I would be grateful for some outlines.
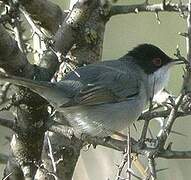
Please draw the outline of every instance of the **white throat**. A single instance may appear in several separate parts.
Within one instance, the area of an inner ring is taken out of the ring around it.
[[[160,92],[160,91],[164,89],[164,88],[168,83],[169,76],[170,74],[170,69],[169,71],[170,65],[166,65],[162,67],[156,71],[152,74],[151,74],[148,76],[149,90],[150,88],[149,93],[149,97],[153,97],[153,95],[155,95]]]

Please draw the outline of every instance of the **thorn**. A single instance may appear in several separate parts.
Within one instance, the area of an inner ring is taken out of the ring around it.
[[[108,137],[104,137],[103,141],[106,143],[110,141],[111,140],[111,136],[106,136]],[[117,133],[116,131],[115,133]],[[121,135],[121,134],[120,133],[120,135]]]
[[[171,103],[175,105],[175,99],[171,96],[169,96],[168,99],[169,99]]]
[[[119,168],[120,165],[116,163],[115,162],[115,166]]]
[[[156,170],[156,172],[160,172],[168,170],[170,168],[163,168]]]
[[[166,149],[169,150],[173,149],[172,148],[172,146],[173,142],[170,142],[167,147]]]
[[[133,126],[136,132],[138,132],[138,130],[134,122],[133,125]]]
[[[162,2],[163,6],[163,10],[165,10],[166,6],[166,0],[163,0]]]
[[[186,73],[186,69],[184,67],[182,68],[183,72],[184,73],[182,77],[184,78],[186,76],[184,75]]]
[[[182,0],[179,0],[179,8],[178,9],[180,13],[180,17],[184,18],[185,20],[187,17],[184,12],[180,7],[181,7],[183,3],[182,4]]]
[[[135,8],[135,13],[138,14],[139,12],[138,8]]]
[[[188,33],[184,32],[185,33],[179,32],[178,31],[178,35],[185,37],[188,37]]]
[[[170,107],[168,106],[173,107],[174,105],[174,103],[166,102],[165,105],[166,107]]]
[[[152,157],[153,158],[148,158],[148,163],[151,174],[151,179],[156,179],[156,171],[155,166],[156,166],[154,158]]]
[[[148,131],[152,139],[154,139],[154,138],[153,134],[150,128],[148,128]]]
[[[86,144],[83,149],[84,152],[86,152],[90,149],[91,145],[92,144]],[[95,146],[93,145],[92,145],[93,147]]]
[[[158,11],[155,12],[156,19],[158,23],[158,24],[162,24],[161,23],[159,16]]]
[[[92,144],[93,148],[96,149],[97,145],[96,144]]]
[[[170,132],[184,137],[186,137],[188,136],[184,134],[176,131],[172,131]]]
[[[173,3],[172,2],[172,0],[170,0],[166,3],[169,4]]]
[[[181,9],[179,7],[179,12],[181,13],[180,16],[181,18],[186,19],[187,19],[187,17]]]
[[[149,0],[145,0],[145,5],[148,5],[149,4]]]

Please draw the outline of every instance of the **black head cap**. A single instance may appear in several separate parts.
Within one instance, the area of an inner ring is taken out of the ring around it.
[[[146,72],[144,73],[150,74],[154,72],[161,67],[168,64],[168,63],[172,62],[172,58],[171,58],[164,53],[161,49],[151,44],[142,44],[140,45],[139,45],[129,52],[128,52],[127,56],[132,56],[135,60],[138,65]]]

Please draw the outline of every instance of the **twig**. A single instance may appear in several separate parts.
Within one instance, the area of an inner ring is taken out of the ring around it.
[[[143,146],[144,144],[144,142],[146,138],[148,128],[149,124],[150,121],[146,120],[145,119],[144,124],[142,131],[141,136],[139,140],[140,144],[140,146]]]
[[[155,12],[156,19],[159,25],[160,23],[161,25],[161,20],[160,20],[158,11]]]
[[[49,42],[49,40],[45,33],[39,29],[41,28],[37,26],[39,25],[37,25],[35,24],[28,13],[22,8],[20,8],[20,10],[24,16],[31,27],[33,32],[34,33],[38,34],[39,37],[45,42]],[[41,54],[44,52],[39,52]]]
[[[46,132],[46,136],[48,144],[49,152],[49,156],[51,160],[53,168],[54,173],[56,173],[56,164],[54,158],[52,147],[50,139],[47,133]]]
[[[142,180],[142,178],[138,176],[133,172],[127,169],[128,174],[129,173],[134,177],[139,180]]]
[[[127,174],[127,179],[130,180],[131,180],[131,170],[130,172],[131,168],[131,136],[130,129],[128,126],[127,140],[127,153],[126,151],[127,155],[127,171],[128,169]]]
[[[2,180],[7,180],[13,173],[14,172],[10,172],[9,174],[5,176]]]
[[[73,128],[68,126],[63,126],[65,125],[58,123],[60,122],[53,121],[49,123],[47,128],[48,128],[49,131],[57,133],[61,135],[69,138],[70,140],[74,135],[74,130]]]
[[[178,151],[170,150],[167,150],[159,152],[159,154],[157,156],[161,158],[170,159],[191,159],[191,151]]]
[[[1,101],[0,106],[2,102],[3,103],[4,103],[6,99],[7,95],[7,93],[11,85],[11,83],[7,82],[3,84],[1,90],[0,89],[1,92],[0,97]]]
[[[128,160],[128,156],[126,151],[121,162],[119,166],[118,165],[118,170],[116,180],[120,180],[124,178],[121,178],[121,175],[124,168]],[[129,172],[128,170],[128,174],[131,174]]]
[[[138,120],[138,121],[142,120],[146,120],[149,121],[155,118],[161,117],[166,118],[168,117],[171,110],[169,109],[167,110],[158,111],[150,112],[146,112],[141,115]],[[176,117],[180,117],[189,116],[191,115],[191,112],[189,111],[185,112],[181,111],[177,111],[176,116]]]
[[[158,140],[160,148],[163,148],[168,136],[172,129],[172,127],[175,121],[177,116],[176,115],[178,111],[178,109],[183,99],[184,95],[183,91],[177,98],[175,102],[175,105],[173,106],[168,119],[163,129],[162,128],[158,135],[157,138],[158,136]]]
[[[53,172],[51,172],[42,165],[40,165],[36,164],[36,165],[38,168],[39,169],[44,173],[50,176],[51,176],[56,180],[58,180],[59,179],[55,173]]]
[[[162,150],[158,152],[158,149],[154,148],[146,148],[148,147],[141,148],[138,146],[138,142],[131,138],[132,146],[131,148],[133,153],[136,153],[144,155],[148,153],[149,152],[155,152],[157,151],[156,157],[158,157],[168,159],[191,159],[191,151],[177,151],[168,149],[166,150]],[[106,147],[120,151],[124,151],[126,146],[127,141],[123,141],[111,138],[105,140],[105,138],[96,137],[92,137],[88,135],[82,134],[80,139],[91,144],[97,145],[101,145]],[[67,135],[68,130],[73,132],[73,128],[72,128],[58,124],[59,128],[56,128],[56,124],[51,127],[49,127],[49,130],[64,136]],[[72,137],[70,136],[69,136],[70,138]]]
[[[172,127],[177,117],[177,113],[180,105],[181,104],[183,99],[185,95],[185,88],[186,84],[190,81],[187,81],[191,78],[187,76],[185,78],[184,76],[184,81],[182,89],[180,95],[176,98],[175,105],[173,105],[168,119],[164,127],[159,133],[157,137],[158,137],[158,146],[160,149],[164,148],[165,143],[169,134],[172,130]],[[187,20],[188,28],[187,46],[187,58],[191,66],[191,49],[190,51],[191,45],[191,0],[189,0],[188,11],[189,11]],[[187,73],[191,74],[189,72]],[[187,70],[189,71],[189,69]]]
[[[189,0],[188,7],[188,14],[187,21],[188,31],[188,35],[186,39],[187,54],[187,59],[191,66],[191,48],[190,50],[191,46],[191,0]]]
[[[26,57],[26,49],[22,36],[23,34],[21,24],[22,23],[20,19],[20,16],[19,7],[16,6],[18,6],[17,4],[19,3],[14,4],[16,3],[12,3],[13,8],[12,6],[11,8],[15,11],[16,17],[14,19],[13,23],[12,23],[15,34],[15,39],[17,42],[20,49],[24,56],[25,55]]]
[[[183,11],[188,11],[188,7],[187,4],[174,4],[170,3],[166,4],[165,9],[164,8],[163,3],[158,4],[154,4],[150,5],[143,3],[144,4],[128,5],[116,5],[112,6],[110,13],[110,17],[111,16],[122,14],[136,13],[141,12],[180,12],[180,8]]]
[[[155,165],[156,167],[154,157],[149,157],[148,160],[148,164],[150,171],[152,180],[155,180],[156,178],[156,170]]]

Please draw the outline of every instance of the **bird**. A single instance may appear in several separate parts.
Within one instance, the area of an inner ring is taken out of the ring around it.
[[[42,97],[47,100],[50,105],[54,107],[55,110],[63,114],[64,117],[78,134],[84,133],[92,136],[107,137],[122,130],[126,127],[130,127],[133,122],[135,122],[148,105],[151,99],[165,88],[168,82],[171,67],[176,64],[182,64],[181,60],[171,58],[158,47],[152,44],[148,44],[144,43],[137,46],[118,59],[103,61],[77,68],[73,71],[67,74],[58,82],[49,82],[33,80],[1,73],[0,76],[0,80],[7,81],[16,85],[28,88]]]

